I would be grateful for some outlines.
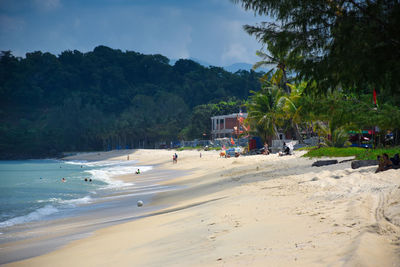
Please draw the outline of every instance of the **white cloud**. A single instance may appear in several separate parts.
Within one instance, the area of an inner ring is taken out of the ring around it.
[[[253,62],[250,56],[249,57],[250,53],[248,50],[243,44],[239,43],[232,43],[225,49],[221,57],[222,61],[225,62],[235,62],[253,63]]]
[[[34,3],[37,8],[44,11],[51,11],[57,9],[61,6],[61,4],[60,0],[34,0]]]
[[[176,1],[164,1],[160,0],[148,1],[127,1],[90,1],[36,0],[19,0],[25,3],[24,8],[18,7],[22,21],[5,17],[0,17],[0,33],[4,34],[0,41],[0,46],[15,51],[30,51],[34,49],[51,52],[56,54],[67,49],[77,49],[83,52],[91,51],[95,46],[104,45],[117,49],[135,51],[147,54],[153,54],[160,53],[172,59],[193,57],[217,66],[222,66],[240,62],[244,62],[252,64],[258,61],[255,51],[261,47],[254,37],[247,34],[243,29],[243,24],[254,24],[258,19],[234,5],[228,0],[182,1],[182,5]],[[29,7],[33,12],[24,12]]]
[[[79,27],[81,24],[81,20],[79,18],[75,18],[73,24],[75,28],[79,28]]]
[[[13,17],[5,15],[0,15],[0,32],[9,33],[17,32],[22,30],[23,29],[25,25],[25,21],[22,19],[21,18]]]
[[[218,30],[224,34],[222,42],[223,42],[223,45],[219,60],[220,59],[222,63],[228,65],[233,63],[242,62],[246,63],[253,64],[257,61],[257,57],[255,55],[256,50],[259,49],[260,44],[253,37],[248,35],[243,29],[243,25],[247,23],[246,21],[224,19],[219,22],[220,26]]]

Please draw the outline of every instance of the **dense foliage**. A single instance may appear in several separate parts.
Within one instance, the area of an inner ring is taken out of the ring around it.
[[[337,0],[321,1],[307,0],[303,1],[285,0],[231,0],[240,3],[246,10],[252,10],[259,15],[268,17],[265,22],[255,25],[244,25],[245,30],[261,41],[268,52],[258,51],[257,54],[263,59],[253,67],[274,65],[273,69],[262,78],[262,90],[254,93],[248,100],[249,121],[260,136],[275,135],[278,131],[283,132],[290,130],[301,143],[300,131],[319,135],[323,141],[322,145],[340,147],[348,145],[349,131],[358,132],[364,129],[381,129],[370,138],[371,145],[380,146],[399,143],[400,117],[400,80],[398,76],[400,68],[400,2],[396,0],[370,1]],[[373,95],[377,91],[377,104],[373,103]]]
[[[303,156],[312,158],[315,157],[319,158],[320,157],[349,157],[354,156],[358,160],[376,160],[378,155],[382,155],[384,153],[388,153],[389,157],[393,157],[396,153],[400,153],[400,148],[396,148],[376,149],[372,150],[368,149],[353,147],[346,148],[326,147],[322,147],[317,149],[312,149]]]
[[[178,60],[173,66],[169,65],[169,59],[161,55],[146,55],[129,51],[124,52],[99,45],[92,52],[66,51],[57,56],[40,52],[27,53],[25,58],[14,57],[10,51],[3,52],[0,59],[0,158],[49,156],[64,151],[100,150],[121,147],[154,147],[156,143],[167,142],[181,138],[202,138],[204,133],[209,134],[210,123],[210,115],[233,111],[237,112],[241,104],[237,99],[246,99],[250,90],[258,90],[260,74],[253,71],[239,71],[233,74],[218,67],[206,68],[191,60]]]
[[[262,41],[273,55],[267,58],[279,58],[280,53],[286,55],[284,66],[296,73],[299,80],[314,81],[318,84],[314,89],[325,92],[336,89],[362,93],[371,93],[374,87],[384,99],[400,105],[400,80],[398,76],[400,69],[400,2],[396,0],[367,1],[363,0],[329,0],[325,1],[307,0],[302,1],[292,0],[233,0],[233,2],[240,2],[245,9],[252,10],[259,15],[264,15],[270,17],[265,22],[255,25],[246,25],[245,30]]]
[[[398,145],[400,141],[400,107],[386,103],[377,106],[373,104],[372,94],[360,94],[356,95],[337,92],[322,94],[306,94],[304,89],[308,86],[305,82],[298,84],[287,84],[291,89],[290,94],[285,92],[283,88],[278,86],[279,83],[273,83],[270,79],[262,83],[262,89],[252,94],[247,101],[247,106],[249,115],[248,120],[257,134],[266,140],[273,135],[277,139],[277,132],[291,132],[301,144],[302,140],[300,132],[304,133],[309,137],[313,135],[318,135],[322,141],[321,145],[339,147],[350,145],[349,138],[349,131],[360,132],[364,130],[378,130],[369,142],[375,147],[386,145]],[[389,142],[385,140],[387,133],[394,133],[393,140]]]

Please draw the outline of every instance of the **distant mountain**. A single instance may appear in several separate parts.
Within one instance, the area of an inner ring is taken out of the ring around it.
[[[230,72],[234,73],[239,70],[243,70],[250,71],[252,68],[252,64],[244,63],[235,63],[228,66],[223,67],[225,70]],[[271,69],[265,68],[258,68],[258,69],[254,71],[258,72],[267,72]]]
[[[190,57],[186,59],[191,60],[198,63],[199,64],[205,67],[208,67],[213,65],[205,61]],[[170,59],[169,65],[170,64],[172,66],[180,59]]]
[[[252,64],[246,63],[240,62],[242,63],[236,63],[226,66],[222,66],[225,70],[229,72],[234,73],[240,70],[244,70],[249,71],[252,69]],[[189,59],[196,62],[205,67],[216,66],[205,61],[190,57]],[[272,68],[260,68],[255,71],[257,72],[267,72]],[[171,59],[170,61],[170,65],[174,65],[177,60],[178,59]]]
[[[224,66],[223,68],[227,71],[234,73],[239,70],[245,70],[250,71],[252,69],[252,65],[247,63],[235,63],[228,66]]]
[[[205,67],[209,67],[214,65],[212,64],[211,64],[205,61],[190,57],[189,59],[196,62]]]

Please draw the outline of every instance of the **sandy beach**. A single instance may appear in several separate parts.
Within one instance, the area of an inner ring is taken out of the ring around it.
[[[314,160],[301,157],[304,152],[295,152],[295,155],[282,157],[271,155],[242,156],[238,158],[220,158],[216,151],[198,151],[179,151],[178,164],[172,164],[172,150],[125,150],[96,153],[83,153],[67,158],[85,160],[124,160],[129,155],[130,160],[136,160],[145,165],[156,165],[156,168],[185,171],[187,175],[168,180],[164,184],[181,185],[180,189],[157,194],[152,202],[144,205],[160,205],[168,207],[151,213],[146,217],[97,230],[91,236],[72,242],[57,250],[41,256],[11,263],[5,266],[301,266],[400,266],[400,170],[390,170],[375,174],[376,167],[366,167],[353,170],[348,162],[322,167],[310,167]],[[137,176],[133,174],[117,177],[125,181],[133,181]]]

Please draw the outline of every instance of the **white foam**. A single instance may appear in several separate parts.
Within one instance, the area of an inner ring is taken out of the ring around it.
[[[131,174],[135,173],[138,168],[141,172],[145,172],[150,170],[153,168],[150,166],[129,166],[117,165],[115,166],[98,169],[88,170],[86,172],[91,174],[93,180],[99,180],[104,182],[108,184],[106,188],[115,188],[134,185],[132,184],[134,183],[127,183],[120,180],[114,179],[113,178],[113,177],[121,175]]]
[[[20,224],[33,221],[38,220],[45,216],[58,212],[58,209],[54,207],[51,205],[47,205],[34,211],[28,214],[28,215],[16,217],[3,222],[0,222],[0,228],[12,226],[18,224]]]
[[[92,202],[92,198],[89,196],[84,196],[86,197],[76,199],[66,200],[61,201],[59,202],[63,204],[76,205],[87,204]]]
[[[59,202],[63,200],[60,198],[48,198],[50,199],[40,200],[35,201],[38,203],[53,202]]]
[[[65,161],[65,164],[78,165],[90,167],[104,167],[116,165],[122,165],[131,164],[135,162],[133,161]]]
[[[126,183],[122,181],[112,178],[116,176],[135,173],[139,168],[142,173],[148,171],[152,169],[152,166],[138,166],[132,165],[136,161],[93,161],[89,162],[85,161],[66,161],[65,164],[79,165],[86,166],[95,169],[85,170],[85,172],[91,174],[93,180],[101,181],[107,184],[106,188],[115,188],[134,185],[131,183]]]

